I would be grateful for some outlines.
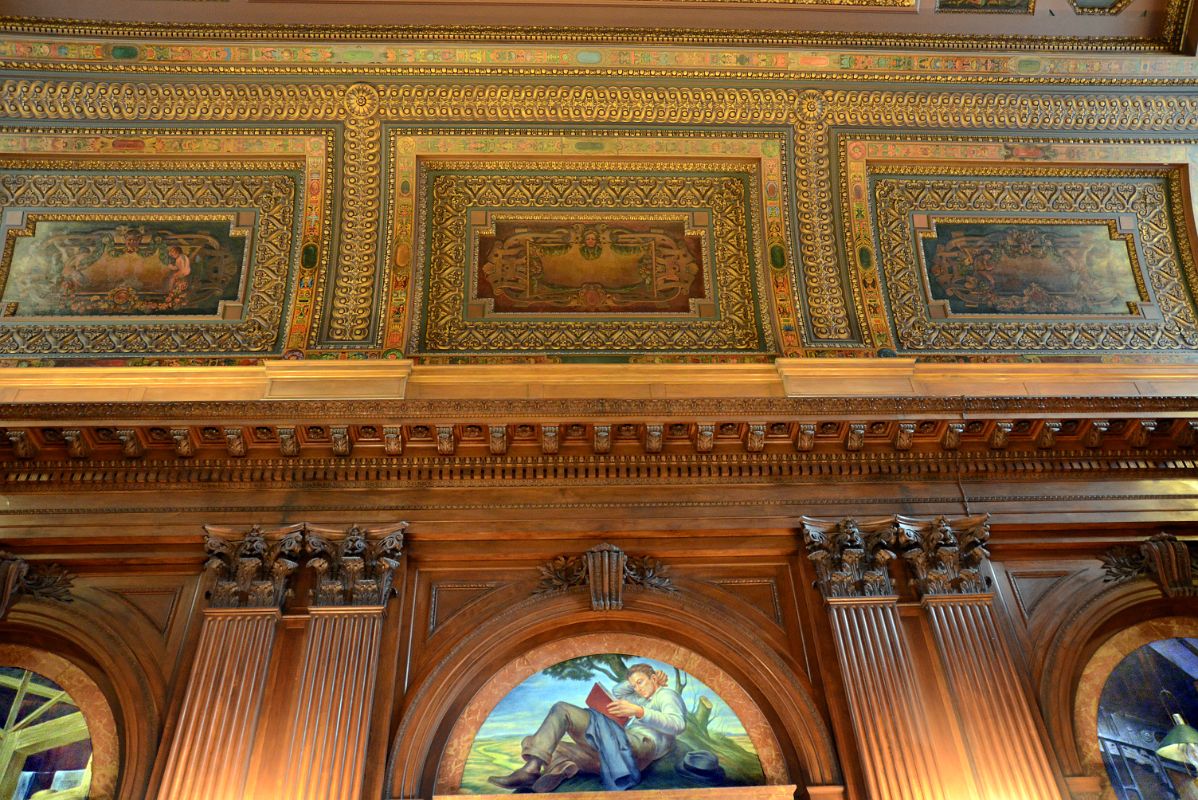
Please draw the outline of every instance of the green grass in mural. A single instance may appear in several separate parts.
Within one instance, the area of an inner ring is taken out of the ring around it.
[[[761,785],[764,781],[760,763],[747,736],[736,735],[706,734],[688,726],[688,730],[678,737],[674,751],[656,762],[646,770],[637,789],[703,788],[711,785],[690,779],[676,772],[676,765],[686,752],[696,749],[706,749],[715,753],[726,773],[726,779],[721,786]],[[524,763],[520,754],[521,736],[499,739],[476,740],[465,766],[461,787],[462,793],[501,793],[505,791],[486,781],[488,776],[509,774]],[[580,775],[558,787],[559,792],[604,791],[598,776]]]

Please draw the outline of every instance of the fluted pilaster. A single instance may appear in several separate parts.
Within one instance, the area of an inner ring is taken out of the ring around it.
[[[828,598],[828,606],[838,655],[870,798],[874,800],[959,800],[948,795],[934,754],[919,688],[915,681],[916,669],[910,658],[900,626],[896,596]]]
[[[261,707],[266,688],[268,668],[280,615],[277,608],[224,608],[205,610],[198,647],[158,797],[163,800],[242,800]]]
[[[365,764],[365,754],[374,696],[383,607],[313,608],[299,681],[298,695],[282,789],[278,796],[296,800],[355,800],[359,797]]]
[[[958,700],[956,707],[981,792],[985,800],[1060,800],[1065,796],[1058,785],[1029,700],[1019,679],[1016,664],[997,622],[990,594],[928,596],[923,600],[952,695]]]
[[[863,769],[872,800],[962,800],[948,795],[933,751],[915,666],[900,625],[898,603],[887,566],[895,557],[896,526],[893,518],[866,520],[825,520],[803,517],[804,542],[817,574],[817,584],[825,597]]]
[[[921,518],[897,517],[903,556],[912,569],[945,674],[983,800],[1059,800],[1066,796],[1054,773],[1031,700],[1020,679],[1018,668],[997,618],[989,588],[988,565],[989,524],[986,516]]]

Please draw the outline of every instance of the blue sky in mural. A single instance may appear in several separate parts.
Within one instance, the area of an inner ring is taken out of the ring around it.
[[[1103,688],[1099,706],[1098,734],[1104,762],[1116,796],[1121,800],[1198,800],[1198,765],[1181,763],[1158,756],[1155,751],[1174,725],[1172,714],[1180,714],[1188,725],[1198,726],[1198,638],[1177,638],[1161,640],[1144,645],[1123,659],[1111,674]]]
[[[477,738],[500,738],[518,734],[522,736],[534,731],[541,723],[549,706],[560,700],[582,705],[596,680],[570,680],[554,677],[542,672],[538,672],[516,687],[497,705],[480,730]],[[692,676],[688,676],[688,683],[681,694],[688,707],[693,710],[700,696],[708,697],[713,703],[710,731],[732,734],[743,733],[743,728],[735,714],[719,696]],[[671,688],[677,688],[674,678],[674,668],[665,663],[641,656],[629,656],[628,664],[647,663],[664,672],[671,678]],[[615,682],[597,674],[596,679],[610,691]]]
[[[646,753],[637,756],[637,768],[628,788],[659,789],[759,785],[765,781],[759,758],[740,720],[722,697],[694,677],[658,660],[638,655],[597,654],[561,662],[531,676],[508,692],[482,725],[471,746],[459,788],[465,794],[503,792],[492,779],[503,779],[523,767],[523,741],[538,730],[558,701],[583,709],[596,682],[612,693],[626,669],[642,662],[666,674],[669,688],[678,692],[684,706],[685,730],[657,740]],[[564,734],[541,745],[552,748],[551,765],[566,763],[578,766],[569,779],[533,791],[596,791],[611,787],[602,776],[601,758],[594,749],[580,751],[575,742],[590,737],[594,723],[586,723],[586,713],[582,711],[586,737],[567,728]],[[625,731],[632,742],[635,724]],[[637,733],[634,739],[644,746],[643,733]],[[646,705],[646,701],[634,698],[635,705]],[[623,738],[617,726],[615,735]]]

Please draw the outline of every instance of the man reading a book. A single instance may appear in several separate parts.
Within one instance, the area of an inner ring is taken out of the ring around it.
[[[587,700],[587,708],[561,702],[554,704],[536,733],[522,741],[523,766],[506,776],[492,776],[488,780],[501,788],[538,792],[552,792],[564,781],[580,773],[599,775],[608,790],[625,790],[640,781],[640,771],[672,750],[675,739],[685,728],[685,705],[678,692],[669,688],[667,675],[642,662],[629,668],[624,681],[615,687],[613,698],[596,683]]]

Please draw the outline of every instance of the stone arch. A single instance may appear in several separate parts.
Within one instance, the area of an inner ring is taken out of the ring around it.
[[[841,771],[827,723],[812,698],[811,686],[791,657],[779,653],[752,633],[753,624],[721,609],[701,595],[682,586],[678,595],[647,591],[626,595],[623,610],[594,614],[580,592],[530,598],[508,605],[503,613],[490,617],[462,639],[411,688],[389,758],[386,785],[390,797],[432,796],[442,761],[465,755],[447,752],[459,720],[468,713],[477,717],[486,700],[479,695],[532,673],[541,659],[553,658],[554,648],[582,647],[630,636],[678,648],[680,653],[714,668],[706,678],[697,671],[698,680],[728,681],[743,693],[745,712],[772,732],[773,742],[762,739],[765,749],[774,748],[775,760],[766,776],[786,776],[788,782],[811,786],[841,784]]]
[[[112,611],[113,599],[107,592],[89,587],[76,587],[71,604],[22,600],[17,602],[0,628],[0,647],[27,646],[62,659],[83,673],[101,692],[112,716],[116,740],[117,772],[112,793],[94,796],[118,800],[140,800],[145,797],[160,735],[166,691],[165,680],[153,658],[160,648],[138,628]]]

